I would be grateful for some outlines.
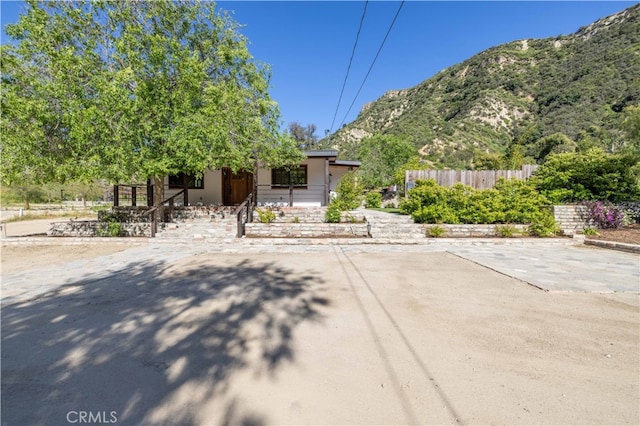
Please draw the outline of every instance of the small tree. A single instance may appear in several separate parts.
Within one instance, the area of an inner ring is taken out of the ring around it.
[[[359,168],[358,173],[362,180],[364,186],[370,188],[385,186],[395,182],[395,172],[416,155],[416,149],[411,143],[404,139],[395,136],[387,135],[376,135],[369,138],[363,139],[359,148],[358,159],[362,161],[362,166]]]
[[[358,180],[354,172],[348,172],[342,176],[340,182],[336,188],[337,198],[332,202],[340,207],[340,210],[352,210],[357,208],[360,206],[362,199],[362,187]]]
[[[554,133],[538,140],[535,145],[535,152],[533,156],[538,162],[542,162],[546,157],[552,153],[572,152],[576,150],[576,143],[563,133]]]
[[[289,132],[292,138],[297,142],[300,149],[309,150],[313,150],[318,148],[318,138],[315,134],[317,127],[315,124],[309,124],[304,128],[300,123],[296,122],[291,122],[288,127]]]

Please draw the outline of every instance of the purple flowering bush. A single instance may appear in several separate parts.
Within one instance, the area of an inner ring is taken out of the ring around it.
[[[598,228],[604,229],[609,228],[621,228],[624,224],[625,218],[625,214],[623,209],[606,201],[587,201],[583,203],[588,208],[589,215],[588,219]]]

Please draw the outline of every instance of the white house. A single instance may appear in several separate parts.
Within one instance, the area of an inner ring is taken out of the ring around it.
[[[358,169],[361,163],[357,161],[337,160],[338,151],[334,150],[305,151],[307,159],[292,170],[259,168],[256,174],[245,172],[232,173],[231,169],[207,170],[202,178],[197,179],[193,176],[187,176],[188,188],[188,201],[190,205],[240,205],[254,189],[254,178],[257,183],[257,205],[323,206],[329,204],[330,192],[335,190],[344,173]],[[184,189],[184,175],[165,177],[165,199]],[[181,201],[182,197],[177,197],[176,202]]]

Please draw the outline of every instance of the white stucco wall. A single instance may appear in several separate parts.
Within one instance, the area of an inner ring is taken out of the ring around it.
[[[325,167],[326,158],[309,158],[300,164],[307,165],[307,188],[293,188],[293,206],[320,206],[326,204]],[[258,172],[258,205],[289,205],[289,189],[285,188],[271,188],[271,169],[264,169],[260,168]]]
[[[222,204],[222,174],[221,170],[207,170],[204,175],[204,189],[189,189],[188,193],[190,205],[196,205],[201,202],[203,205]],[[165,177],[165,198],[167,198],[181,190],[180,188],[169,188],[168,181],[168,177]],[[181,205],[183,200],[180,195],[176,200],[176,204]]]

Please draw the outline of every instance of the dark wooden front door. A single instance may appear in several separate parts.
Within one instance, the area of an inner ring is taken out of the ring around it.
[[[238,205],[242,203],[253,190],[253,174],[249,172],[241,171],[234,173],[229,169],[223,169],[223,189],[224,199],[223,201],[225,205]]]

